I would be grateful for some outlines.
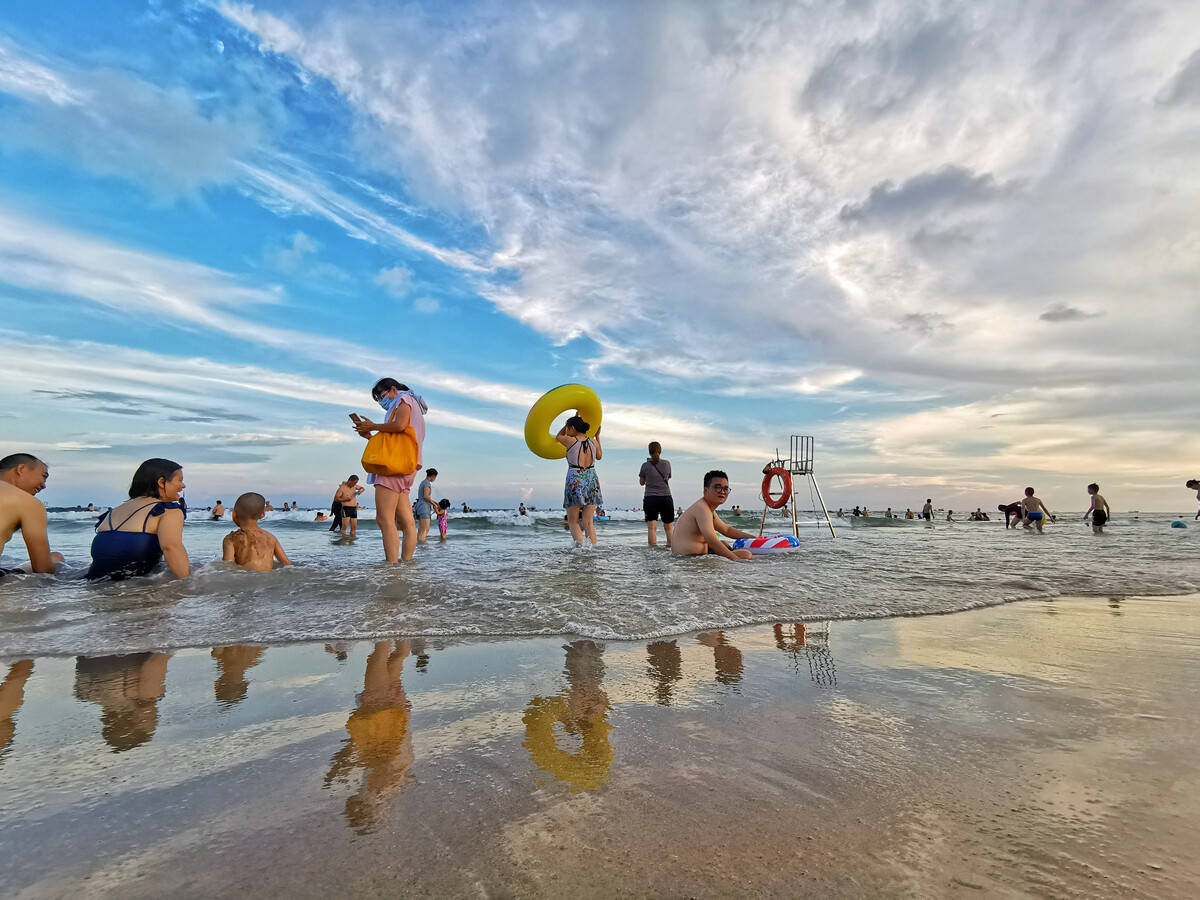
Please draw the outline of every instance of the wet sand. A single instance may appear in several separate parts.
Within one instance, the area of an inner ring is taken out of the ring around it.
[[[535,639],[484,641],[436,640],[206,649],[87,659],[2,660],[0,695],[0,884],[15,897],[300,896],[921,896],[1192,897],[1200,890],[1200,665],[1200,596],[1149,599],[1039,601],[937,617],[754,627],[645,643]]]

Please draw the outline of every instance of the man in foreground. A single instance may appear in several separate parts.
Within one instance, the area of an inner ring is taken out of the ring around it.
[[[704,475],[704,492],[702,498],[694,503],[678,518],[671,541],[671,548],[674,555],[689,556],[713,554],[733,559],[752,560],[752,554],[745,550],[734,550],[720,539],[720,535],[734,539],[754,536],[727,525],[716,515],[716,510],[728,497],[730,490],[727,473],[719,470],[711,470]]]
[[[17,529],[21,531],[29,554],[32,573],[53,573],[56,565],[64,560],[61,554],[50,552],[47,535],[47,515],[44,506],[34,498],[45,487],[48,471],[46,464],[29,454],[17,453],[0,459],[0,552]],[[5,569],[0,566],[0,577],[8,574],[21,573],[20,569]]]

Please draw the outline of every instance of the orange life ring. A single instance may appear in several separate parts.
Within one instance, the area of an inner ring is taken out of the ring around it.
[[[766,472],[762,484],[762,496],[768,508],[779,509],[786,505],[792,494],[792,484],[790,474],[786,469],[777,466],[771,468]],[[773,499],[770,491],[772,478],[779,476],[783,483],[783,495],[777,500]]]

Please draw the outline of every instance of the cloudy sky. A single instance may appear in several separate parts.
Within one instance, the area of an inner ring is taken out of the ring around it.
[[[817,469],[831,504],[992,506],[1034,483],[1052,508],[1084,508],[1084,483],[1098,479],[1116,509],[1189,507],[1182,481],[1200,473],[1196,357],[1200,325],[1200,17],[1189,3],[1053,2],[601,3],[115,2],[6,4],[0,22],[0,452],[28,448],[52,463],[50,504],[113,500],[140,459],[159,454],[183,461],[193,504],[246,489],[316,502],[356,466],[362,442],[347,429],[349,409],[370,414],[369,385],[385,374],[411,383],[431,404],[426,462],[440,467],[447,495],[477,503],[561,503],[562,465],[531,456],[520,435],[527,408],[542,391],[569,380],[592,384],[605,402],[603,486],[612,501],[633,502],[645,442],[658,437],[676,468],[676,496],[691,500],[699,473],[717,463],[730,469],[739,502],[755,502],[760,463],[794,431],[817,436]]]

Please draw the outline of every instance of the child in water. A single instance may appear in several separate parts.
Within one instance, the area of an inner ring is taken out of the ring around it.
[[[1099,487],[1097,483],[1092,483],[1087,486],[1087,490],[1091,498],[1091,505],[1089,509],[1084,515],[1085,522],[1090,514],[1092,518],[1092,528],[1094,535],[1103,533],[1103,527],[1110,517],[1110,510],[1106,500],[1099,492]]]
[[[447,538],[448,524],[450,501],[447,499],[443,499],[438,502],[437,523],[439,529],[441,542],[446,542]]]
[[[250,492],[238,497],[233,508],[232,520],[239,528],[226,536],[223,541],[223,560],[249,570],[263,572],[273,569],[273,561],[278,560],[283,566],[291,566],[290,561],[275,536],[259,527],[258,522],[265,516],[266,502],[261,494]]]

